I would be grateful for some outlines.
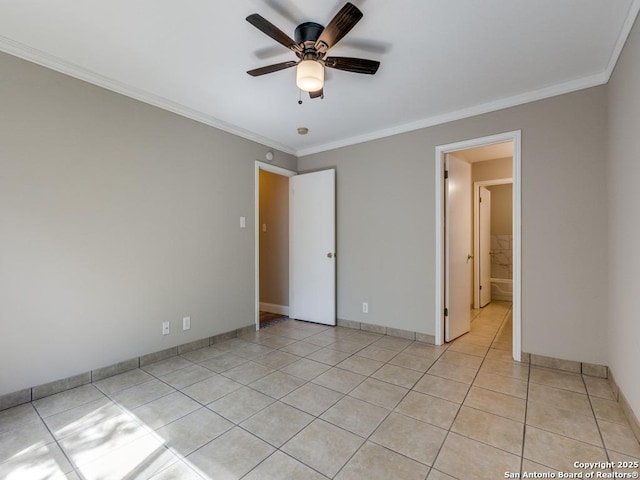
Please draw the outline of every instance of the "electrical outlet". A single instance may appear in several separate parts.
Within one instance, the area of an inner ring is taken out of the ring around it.
[[[189,330],[190,328],[190,318],[188,315],[187,317],[183,317],[182,322],[183,320],[183,331],[185,330]]]
[[[367,302],[363,302],[362,307],[362,312],[364,313],[368,313],[369,310],[369,306]]]
[[[170,333],[170,322],[163,322],[162,327],[162,335],[169,335]]]

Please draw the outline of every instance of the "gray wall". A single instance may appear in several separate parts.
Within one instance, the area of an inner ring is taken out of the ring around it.
[[[269,148],[0,53],[0,320],[0,395],[61,378],[254,323],[254,160],[262,157]],[[295,170],[296,158],[276,151],[279,166]],[[161,334],[161,322],[172,321],[172,334],[163,338]],[[183,333],[180,319],[190,314],[192,329]],[[239,216],[246,216],[247,229],[239,229]]]
[[[488,114],[300,158],[297,165],[300,171],[328,167],[337,168],[337,187],[338,317],[426,333],[434,335],[435,229],[434,175],[436,146],[513,130],[522,129],[522,347],[525,352],[602,364],[607,363],[606,346],[602,341],[606,336],[606,260],[601,253],[606,250],[606,193],[604,189],[606,141],[606,96],[604,87],[598,87]],[[369,314],[361,313],[360,304],[369,301]]]
[[[640,419],[640,376],[638,372],[640,364],[640,322],[638,318],[640,310],[640,225],[638,212],[640,207],[640,135],[640,48],[640,25],[637,21],[627,41],[607,89],[609,104],[608,180],[609,208],[609,282],[608,286],[609,304],[607,315],[609,322],[609,364],[619,384],[636,414]]]
[[[238,217],[243,214],[253,224],[254,159],[264,157],[265,147],[0,53],[0,239],[0,317],[3,327],[0,339],[0,394],[103,366],[128,358],[249,324],[253,321],[253,229],[239,230]],[[433,334],[434,250],[434,146],[522,128],[523,262],[523,350],[550,356],[610,365],[635,411],[640,412],[640,385],[636,379],[640,356],[637,285],[640,279],[640,231],[636,219],[640,196],[635,180],[640,177],[640,94],[640,33],[636,24],[609,85],[299,159],[301,171],[336,166],[338,194],[338,317]],[[296,170],[296,158],[276,152],[278,165]],[[177,326],[183,315],[192,315],[192,330],[183,333]],[[173,333],[165,338],[159,334],[161,321],[172,321]],[[361,302],[369,301],[370,314],[361,314]],[[608,348],[599,340],[608,336]]]

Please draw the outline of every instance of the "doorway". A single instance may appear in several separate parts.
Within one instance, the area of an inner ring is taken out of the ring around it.
[[[473,305],[475,309],[482,308],[493,299],[512,302],[512,283],[513,273],[512,250],[513,236],[512,215],[513,195],[512,189],[513,181],[512,176],[487,180],[474,181],[474,275],[473,288],[474,292]],[[485,161],[493,163],[502,161],[502,159]]]
[[[255,171],[255,298],[255,316],[256,330],[261,329],[261,324],[289,315],[289,178],[297,174],[292,171],[256,160]]]
[[[512,205],[513,242],[513,303],[512,307],[513,319],[512,351],[514,360],[520,361],[521,355],[521,202],[521,179],[520,175],[521,155],[521,131],[515,131],[436,147],[435,169],[436,187],[436,254],[435,339],[437,346],[445,342],[445,322],[452,320],[447,318],[449,297],[452,292],[447,289],[449,261],[448,238],[446,208],[447,191],[448,185],[445,181],[446,163],[448,154],[478,147],[492,146],[506,143],[510,143],[513,186]],[[473,299],[467,296],[466,301],[470,308]],[[468,253],[466,259],[474,258],[474,254]],[[469,250],[474,248],[469,237]],[[465,220],[470,223],[473,217],[469,216]],[[467,189],[471,190],[472,185],[470,181]],[[471,283],[471,275],[467,278]]]
[[[256,160],[255,167],[255,316],[256,330],[260,330],[260,311],[265,309],[300,320],[329,325],[336,325],[336,300],[335,203],[335,168],[301,174],[268,164]],[[280,184],[279,193],[272,194],[281,200],[271,200],[272,205],[262,205],[266,200],[261,193],[261,176],[270,179],[272,183]],[[279,242],[270,248],[264,248],[268,234],[272,231],[270,225],[279,224]],[[267,260],[275,256],[276,249],[281,260],[276,271],[269,271]],[[268,222],[265,216],[268,210],[279,210],[280,221]],[[275,301],[262,297],[268,288]],[[272,289],[273,285],[265,283],[277,283],[277,289]]]

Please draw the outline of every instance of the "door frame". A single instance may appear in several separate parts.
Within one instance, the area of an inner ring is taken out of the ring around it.
[[[474,218],[474,225],[473,229],[474,233],[474,284],[473,288],[474,292],[474,308],[479,308],[480,302],[480,291],[479,287],[480,283],[480,262],[479,227],[479,205],[480,187],[494,186],[497,185],[513,184],[513,177],[505,178],[474,182],[473,202],[474,206],[473,210]]]
[[[259,174],[261,170],[287,177],[297,176],[297,172],[257,160],[255,160],[255,182],[254,186],[255,196],[254,219],[254,249],[255,295],[254,315],[255,319],[256,331],[260,329],[259,315],[260,309],[260,269],[259,271],[260,258],[259,254],[260,250],[260,228],[259,209],[260,205],[259,198]]]
[[[435,268],[435,345],[442,345],[444,341],[444,196],[444,159],[446,154],[465,149],[490,145],[498,143],[513,142],[512,172],[513,180],[513,195],[512,199],[513,211],[513,301],[512,305],[513,327],[513,358],[517,361],[521,361],[521,211],[521,130],[514,131],[436,146],[435,153]]]

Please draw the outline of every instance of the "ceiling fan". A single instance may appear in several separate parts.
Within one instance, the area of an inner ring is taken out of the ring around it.
[[[295,41],[277,27],[258,14],[249,15],[246,20],[258,29],[282,45],[294,52],[299,60],[284,62],[254,69],[247,72],[250,76],[259,76],[296,66],[296,85],[302,90],[308,92],[311,98],[324,97],[323,87],[324,83],[324,67],[357,73],[373,75],[377,72],[381,62],[366,59],[347,57],[325,57],[327,51],[340,41],[358,22],[364,15],[353,3],[346,3],[326,27],[314,22],[306,22],[297,26],[294,33]]]

